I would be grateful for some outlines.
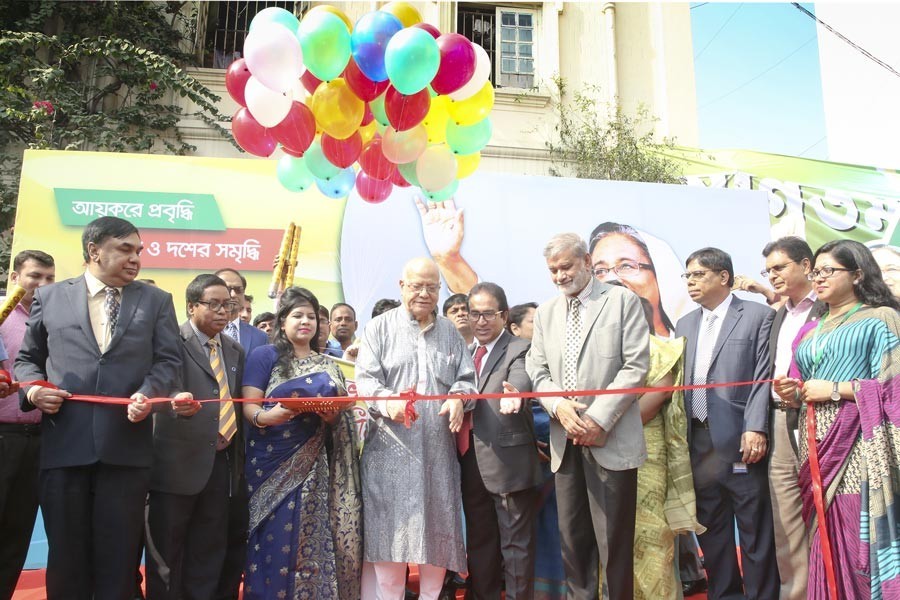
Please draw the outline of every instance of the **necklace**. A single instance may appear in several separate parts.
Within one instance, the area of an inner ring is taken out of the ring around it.
[[[846,312],[836,326],[823,336],[821,335],[826,321],[829,316],[827,312],[819,321],[816,327],[811,340],[812,353],[814,358],[812,368],[811,379],[815,378],[816,371],[824,355],[825,349],[832,334],[839,328],[854,314],[863,306],[863,302],[858,302],[853,308]],[[823,338],[821,347],[817,346],[821,337]]]

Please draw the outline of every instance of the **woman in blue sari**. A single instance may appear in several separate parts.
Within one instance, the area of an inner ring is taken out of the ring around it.
[[[350,411],[302,412],[284,406],[275,398],[315,398],[346,395],[345,381],[339,366],[319,351],[317,340],[319,303],[312,293],[302,288],[289,288],[280,299],[272,344],[255,349],[247,360],[243,385],[243,398],[261,401],[244,403],[244,414],[249,422],[246,474],[250,495],[250,518],[247,562],[245,572],[244,599],[309,598],[358,600],[362,554],[361,533],[361,498],[356,431]]]

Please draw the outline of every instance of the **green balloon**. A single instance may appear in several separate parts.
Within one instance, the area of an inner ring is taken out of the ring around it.
[[[279,159],[277,166],[277,177],[280,183],[288,190],[294,192],[300,192],[305,190],[312,185],[314,181],[314,177],[307,166],[304,159],[286,155]]]
[[[436,75],[441,61],[440,50],[434,37],[423,29],[408,27],[395,34],[388,43],[385,55],[385,69],[392,84],[400,94],[409,95],[417,93],[425,88]]]
[[[331,81],[341,74],[349,62],[351,55],[351,41],[350,34],[345,23],[337,16],[331,13],[323,11],[316,11],[310,13],[301,21],[297,32],[303,55],[303,61],[308,70],[322,81]]]
[[[416,160],[408,163],[398,164],[397,166],[400,173],[405,180],[412,185],[416,186],[420,186],[416,172]]]
[[[261,10],[252,20],[249,27],[249,31],[253,31],[255,27],[265,23],[276,23],[285,27],[293,34],[297,34],[299,23],[298,19],[290,12],[284,9],[276,7],[271,7]]]
[[[451,119],[447,125],[447,144],[454,153],[458,155],[469,155],[481,150],[489,143],[492,133],[492,123],[489,117],[472,125],[466,126],[459,125]]]
[[[328,179],[338,174],[342,170],[330,162],[324,154],[319,140],[315,140],[304,154],[306,165],[313,176],[320,179]]]
[[[369,103],[369,107],[375,119],[380,125],[385,126],[389,124],[385,109],[385,93],[383,93]]]
[[[459,180],[456,179],[443,189],[433,192],[429,192],[423,189],[422,192],[429,201],[436,202],[447,200],[455,194],[459,186]]]

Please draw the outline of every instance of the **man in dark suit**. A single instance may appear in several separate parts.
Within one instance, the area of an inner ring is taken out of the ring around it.
[[[808,560],[808,532],[802,516],[802,502],[799,481],[799,462],[796,433],[798,424],[799,406],[784,404],[773,390],[770,419],[769,460],[769,481],[773,510],[776,555],[781,583],[780,600],[804,600],[807,596]],[[768,279],[776,293],[788,300],[776,311],[771,331],[769,373],[773,376],[787,374],[792,358],[792,344],[803,324],[822,316],[827,310],[827,305],[818,299],[808,276],[814,263],[814,255],[806,241],[797,237],[784,237],[768,244],[763,250],[766,268],[762,273]]]
[[[230,322],[226,326],[224,333],[239,343],[247,356],[257,347],[265,345],[269,343],[268,337],[263,332],[240,319],[240,308],[238,308],[232,313]],[[247,286],[246,278],[239,272],[231,268],[223,268],[214,273],[226,283],[232,299],[236,302],[238,307],[243,306],[245,301]]]
[[[60,388],[32,386],[22,391],[22,410],[37,408],[43,411],[40,486],[40,501],[49,544],[47,588],[48,598],[129,598],[134,591],[134,562],[141,536],[152,461],[152,423],[146,419],[152,409],[146,398],[166,396],[177,377],[181,362],[178,344],[178,329],[171,294],[135,280],[139,272],[142,244],[138,231],[131,223],[114,217],[101,217],[86,225],[81,239],[87,268],[83,276],[40,288],[35,293],[24,341],[14,366],[17,380],[46,380]],[[133,399],[127,407],[69,400],[72,393]]]
[[[598,564],[602,567],[603,598],[632,600],[634,592],[633,551],[637,487],[637,469],[647,457],[638,402],[635,394],[613,394],[591,397],[561,397],[541,398],[550,416],[551,467],[555,474],[563,559],[569,598],[581,600],[597,599],[600,587]],[[644,383],[649,367],[649,337],[641,301],[632,291],[595,280],[586,242],[576,234],[556,235],[543,250],[552,281],[562,294],[540,306],[535,313],[532,344],[526,358],[526,368],[536,391],[623,389],[638,387]]]
[[[487,600],[500,598],[505,576],[506,599],[530,599],[534,597],[535,522],[538,500],[538,485],[542,480],[536,447],[533,419],[528,403],[518,397],[477,401],[471,413],[471,428],[465,427],[464,436],[459,443],[463,505],[466,519],[468,566],[471,579],[471,595],[476,600]],[[525,371],[525,357],[530,345],[528,341],[514,337],[505,330],[508,311],[507,299],[502,287],[492,283],[478,283],[472,289],[468,297],[468,317],[473,329],[475,343],[472,347],[479,391],[484,393],[527,392],[531,390],[531,382]]]
[[[221,334],[235,305],[225,283],[217,276],[204,274],[196,277],[185,290],[189,319],[181,327],[182,373],[177,395],[171,403],[154,414],[154,460],[151,475],[148,521],[148,600],[213,598],[220,578],[227,548],[229,499],[236,495],[242,479],[244,459],[241,409],[228,399],[240,396],[244,363],[244,352],[238,343]],[[220,397],[220,402],[197,402]]]
[[[773,518],[769,497],[766,454],[770,393],[768,383],[746,386],[704,389],[686,392],[686,412],[691,418],[688,434],[699,522],[708,530],[698,536],[709,578],[709,598],[714,599],[748,599],[771,600],[778,597],[778,584],[773,535]],[[758,381],[769,378],[769,337],[774,311],[765,305],[741,300],[731,295],[734,276],[731,256],[717,248],[704,248],[691,254],[687,261],[686,279],[689,296],[701,307],[677,321],[675,335],[687,339],[685,354],[685,384],[690,385],[724,382]],[[734,546],[734,519],[738,524],[742,554],[743,582]]]

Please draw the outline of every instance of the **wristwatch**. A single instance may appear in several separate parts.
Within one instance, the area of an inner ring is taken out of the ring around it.
[[[839,382],[834,382],[833,385],[832,392],[830,396],[831,400],[836,402],[841,400],[841,396],[839,390]]]

